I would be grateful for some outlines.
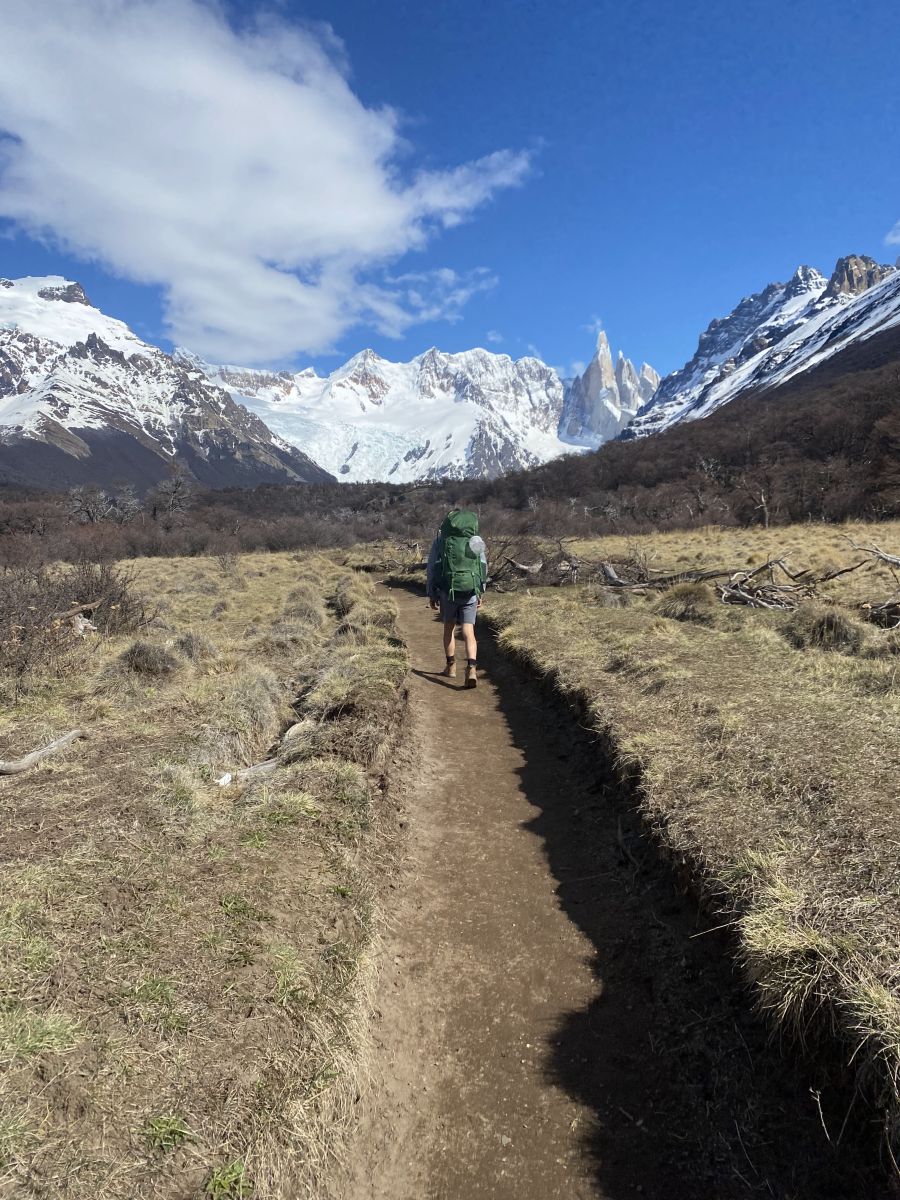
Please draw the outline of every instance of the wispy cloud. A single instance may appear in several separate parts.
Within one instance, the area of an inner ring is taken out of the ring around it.
[[[485,337],[487,341],[492,344],[501,344],[504,340],[503,335],[496,330],[487,330]]]
[[[390,302],[378,316],[379,327],[388,335],[400,333],[410,322],[410,315],[417,323],[441,319],[453,322],[461,318],[463,308],[474,295],[493,289],[498,283],[497,276],[487,268],[479,268],[460,274],[449,267],[429,271],[411,272],[385,278],[390,287]]]
[[[131,280],[163,286],[171,335],[210,358],[264,362],[327,349],[352,325],[365,322],[394,335],[418,321],[457,316],[469,296],[488,287],[489,272],[387,276],[385,267],[466,218],[501,190],[521,184],[529,170],[529,153],[504,150],[444,171],[415,171],[394,109],[365,107],[349,86],[342,46],[328,28],[296,25],[269,15],[233,28],[217,5],[200,0],[34,0],[4,12],[4,66],[0,76],[0,214],[33,236],[44,237]]]
[[[533,343],[526,343],[526,349],[529,355],[543,361],[543,357],[539,348]]]
[[[604,328],[603,320],[598,315],[592,315],[588,322],[581,326],[583,330],[594,335],[599,334]]]
[[[885,237],[884,241],[886,245],[900,245],[900,221],[898,221]]]

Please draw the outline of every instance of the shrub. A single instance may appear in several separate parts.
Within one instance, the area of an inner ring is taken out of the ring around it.
[[[713,594],[706,584],[698,582],[682,582],[674,585],[661,594],[654,605],[654,610],[658,615],[676,620],[693,622],[703,624],[711,624],[714,619],[716,608]]]
[[[70,623],[58,615],[71,607],[70,596],[63,579],[45,568],[5,567],[0,574],[0,672],[11,680],[15,699],[27,688],[29,678],[37,674],[61,674],[78,642]]]
[[[133,575],[109,562],[80,560],[63,577],[63,586],[69,597],[68,607],[102,601],[91,613],[91,618],[99,633],[121,633],[134,632],[146,623],[147,618],[143,596],[135,591]]]
[[[852,654],[858,653],[863,643],[865,631],[861,624],[837,609],[814,604],[802,604],[793,614],[781,630],[790,643],[798,649],[816,648],[821,650],[836,651]]]
[[[125,669],[133,673],[150,677],[162,677],[174,673],[180,666],[178,659],[164,647],[138,639],[120,655],[119,661]]]

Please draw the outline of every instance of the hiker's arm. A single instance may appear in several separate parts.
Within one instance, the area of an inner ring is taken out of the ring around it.
[[[439,539],[435,538],[432,543],[429,553],[426,569],[426,592],[430,601],[437,601],[437,590],[435,584],[436,567],[438,556],[438,547]]]

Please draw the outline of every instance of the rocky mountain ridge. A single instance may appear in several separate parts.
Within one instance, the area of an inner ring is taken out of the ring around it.
[[[727,317],[714,319],[699,338],[697,350],[685,366],[664,378],[651,400],[626,429],[624,437],[639,437],[663,430],[681,421],[702,418],[743,393],[774,387],[822,362],[854,342],[900,323],[900,272],[895,265],[881,264],[866,256],[850,255],[840,258],[828,280],[812,267],[801,266],[786,283],[772,283],[760,292],[743,299]]]
[[[336,477],[347,481],[384,480],[401,483],[421,479],[490,477],[534,466],[560,455],[594,448],[618,434],[652,393],[660,378],[646,362],[639,371],[622,354],[614,364],[605,332],[600,334],[592,361],[579,378],[565,382],[555,370],[534,356],[514,359],[479,348],[452,354],[432,348],[408,362],[391,362],[367,348],[325,378],[312,371],[273,372],[207,364],[183,350],[176,355],[258,415],[282,439],[303,449]]]
[[[330,478],[302,452],[273,436],[260,419],[233,401],[230,395],[158,348],[142,341],[125,325],[92,307],[79,284],[57,277],[0,280],[0,480],[44,485],[122,481],[148,487],[166,475],[176,460],[200,481],[211,486],[250,485],[262,482],[308,482]]]
[[[92,306],[80,285],[60,277],[0,279],[0,481],[41,485],[124,482],[150,487],[178,462],[205,485],[218,486],[339,479],[408,482],[424,478],[492,477],[596,446],[616,435],[650,392],[658,377],[645,363],[639,372],[621,353],[614,367],[605,333],[600,336],[594,358],[580,378],[569,382],[536,357],[512,358],[480,349],[451,354],[433,348],[407,363],[394,363],[366,349],[323,379],[311,369],[289,372],[213,366],[182,349],[170,356]]]

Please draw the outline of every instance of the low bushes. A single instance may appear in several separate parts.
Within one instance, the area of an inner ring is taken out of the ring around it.
[[[106,562],[82,561],[71,566],[53,569],[43,566],[6,566],[0,569],[0,683],[7,679],[14,701],[39,678],[57,676],[69,669],[73,658],[84,645],[73,620],[83,613],[89,616],[94,630],[103,634],[133,632],[146,622],[145,603],[135,587],[132,575]]]

